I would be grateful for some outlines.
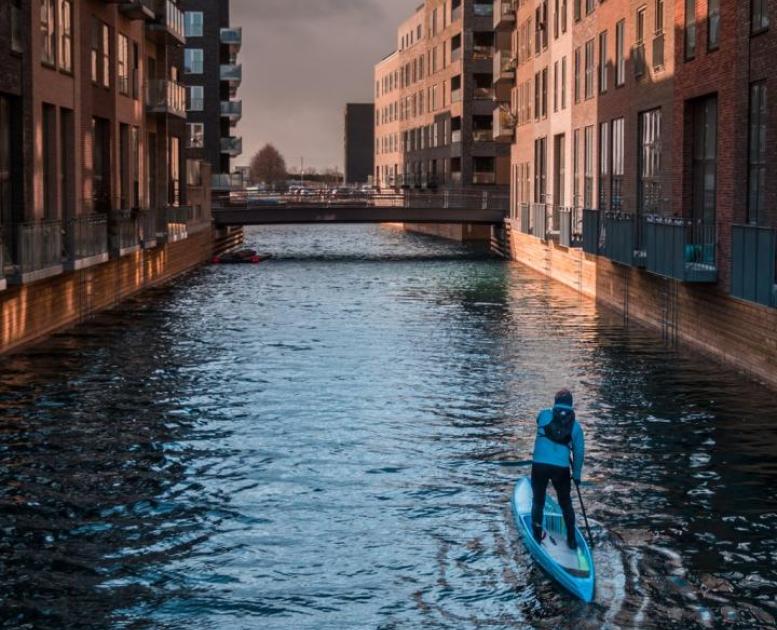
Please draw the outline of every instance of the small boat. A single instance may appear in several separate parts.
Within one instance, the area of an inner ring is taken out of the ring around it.
[[[255,250],[249,249],[243,249],[237,251],[225,253],[215,257],[211,260],[213,264],[257,264],[273,258],[271,254],[258,254]]]
[[[575,532],[578,550],[570,550],[566,542],[566,529],[560,507],[550,496],[546,496],[544,515],[544,530],[546,535],[541,544],[537,543],[533,536],[531,523],[532,493],[531,483],[527,477],[516,482],[512,500],[512,509],[516,524],[522,533],[525,545],[538,563],[558,582],[571,593],[585,602],[593,602],[595,586],[595,574],[593,560],[588,544],[578,528]]]

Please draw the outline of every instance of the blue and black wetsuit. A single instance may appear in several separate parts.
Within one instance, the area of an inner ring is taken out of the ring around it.
[[[537,419],[537,433],[535,441],[531,479],[533,494],[532,516],[533,532],[536,540],[541,541],[543,516],[548,481],[553,483],[563,515],[567,531],[568,542],[571,547],[575,546],[574,532],[575,516],[571,498],[570,457],[572,455],[572,478],[580,481],[584,459],[584,434],[578,422],[574,423],[570,446],[551,441],[544,433],[544,427],[550,423],[553,418],[553,409],[545,409],[540,412]]]

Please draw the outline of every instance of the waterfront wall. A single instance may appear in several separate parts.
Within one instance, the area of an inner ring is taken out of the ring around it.
[[[403,224],[406,231],[442,238],[459,242],[490,242],[492,229],[490,225],[468,224],[419,224]]]
[[[190,233],[186,239],[161,245],[152,249],[143,250],[82,270],[61,274],[35,283],[8,288],[0,293],[0,354],[17,349],[40,340],[51,334],[84,321],[103,310],[113,307],[129,297],[147,288],[167,282],[195,268],[211,258],[214,252],[232,248],[242,243],[242,230],[234,230],[227,233],[214,233],[208,224],[197,232]]]
[[[570,287],[629,318],[659,330],[667,341],[684,343],[777,388],[777,310],[733,298],[717,286],[687,284],[653,275],[638,269],[619,265],[604,257],[587,254],[576,248],[568,249],[521,233],[516,222],[510,231],[511,258]]]

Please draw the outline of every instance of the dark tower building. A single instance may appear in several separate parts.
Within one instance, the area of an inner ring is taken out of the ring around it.
[[[184,70],[184,81],[187,88],[187,127],[186,154],[188,159],[200,159],[208,162],[212,165],[213,193],[226,192],[239,183],[231,177],[231,159],[242,154],[242,139],[234,136],[234,127],[242,117],[242,102],[235,98],[242,79],[242,66],[236,62],[242,41],[242,29],[230,27],[230,9],[228,0],[184,0],[186,44]]]
[[[374,103],[348,103],[345,108],[345,131],[344,142],[345,146],[344,173],[344,182],[351,184],[361,184],[368,183],[372,177],[374,166]]]

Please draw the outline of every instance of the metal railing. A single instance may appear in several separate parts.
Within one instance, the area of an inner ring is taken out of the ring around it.
[[[220,108],[221,117],[226,117],[233,121],[239,120],[242,116],[242,100],[230,100],[228,101],[221,101]]]
[[[542,240],[547,240],[549,232],[548,217],[548,205],[544,203],[531,203],[531,234]]]
[[[516,15],[516,5],[515,0],[495,0],[493,13],[494,15],[494,29],[497,30],[501,28],[511,26],[515,23]]]
[[[174,241],[182,240],[188,237],[188,225],[192,222],[193,212],[192,208],[187,206],[168,206],[164,211],[167,233],[169,240]]]
[[[185,43],[186,39],[185,36],[184,15],[180,8],[171,0],[156,0],[155,7],[155,13],[160,24],[177,40],[181,43]]]
[[[149,208],[147,209],[142,209],[139,214],[139,240],[142,247],[146,249],[156,246],[158,240],[166,235],[166,226],[164,226],[164,230],[160,230],[160,214],[158,208]]]
[[[602,243],[600,216],[599,210],[593,209],[583,209],[582,214],[583,218],[582,241],[582,247],[584,252],[590,254],[599,255],[603,248]]]
[[[230,155],[231,156],[239,156],[242,152],[242,137],[226,137],[221,139],[221,153]]]
[[[43,270],[61,265],[63,258],[62,222],[58,220],[44,220],[17,224],[16,227],[16,264],[21,274],[25,274]]]
[[[220,28],[220,43],[234,47],[239,47],[242,43],[242,28],[238,27],[233,27],[229,28]]]
[[[635,231],[636,219],[635,215],[626,213],[606,212],[602,219],[602,227],[604,238],[604,255],[614,262],[629,266],[633,265],[635,245]]]
[[[493,142],[494,138],[493,131],[492,129],[472,129],[472,135],[473,141],[478,142]]]
[[[732,225],[731,281],[731,295],[735,297],[767,306],[777,307],[777,229],[752,225]]]
[[[238,64],[222,64],[220,67],[220,80],[235,84],[239,84],[242,80],[242,65]]]
[[[163,79],[154,79],[148,81],[146,87],[146,104],[149,111],[157,113],[167,113],[184,118],[186,117],[186,90],[185,86],[174,81]]]
[[[521,203],[519,213],[520,211],[520,230],[523,234],[530,235],[532,231],[531,228],[531,216],[530,205],[527,203]]]
[[[573,248],[581,247],[583,238],[583,220],[581,208],[563,207],[558,207],[554,214],[557,214],[558,220],[559,244],[564,247]]]
[[[108,220],[106,216],[101,214],[91,214],[70,219],[66,225],[67,260],[74,262],[103,255],[108,253]]]
[[[511,51],[503,50],[499,49],[494,56],[493,80],[496,84],[502,81],[511,81],[515,79],[516,63]]]
[[[494,5],[475,2],[473,5],[473,12],[476,17],[492,17],[494,12]]]
[[[717,231],[715,225],[680,218],[649,216],[644,219],[644,242],[646,269],[652,273],[686,282],[711,283],[717,281]]]
[[[111,210],[109,221],[110,248],[115,254],[122,255],[126,252],[139,246],[138,219],[135,213],[131,209]]]

